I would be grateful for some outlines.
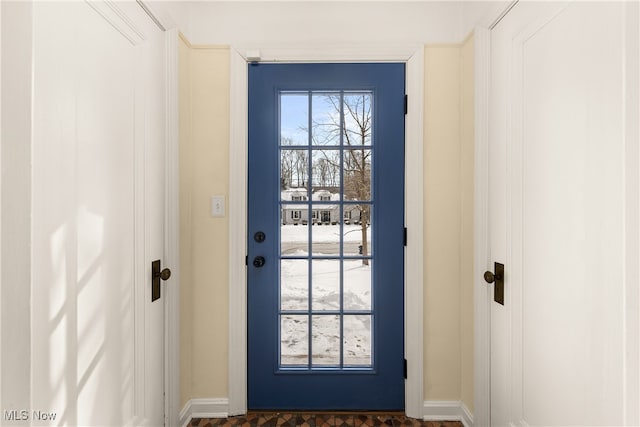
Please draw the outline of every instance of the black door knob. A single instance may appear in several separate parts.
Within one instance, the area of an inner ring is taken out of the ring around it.
[[[494,301],[504,306],[504,264],[496,262],[494,264],[494,271],[486,271],[483,276],[484,280],[488,283],[495,283],[494,290]]]
[[[164,281],[168,280],[171,276],[171,272],[170,269],[166,268],[165,268],[161,271],[160,276],[160,278]]]
[[[256,256],[253,261],[253,263],[254,267],[259,268],[261,268],[265,263],[265,258],[262,256]]]
[[[484,280],[488,283],[492,283],[495,281],[495,277],[493,273],[490,271],[486,271],[484,274]]]

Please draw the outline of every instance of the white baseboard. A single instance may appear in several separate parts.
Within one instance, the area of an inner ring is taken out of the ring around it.
[[[196,398],[188,401],[182,410],[179,415],[179,425],[183,427],[187,426],[193,418],[227,418],[229,411],[229,402],[227,398]]]
[[[228,417],[229,411],[229,402],[227,398],[201,398],[199,399],[190,399],[179,414],[179,426],[186,427],[193,418],[224,418]],[[462,401],[424,401],[423,410],[423,419],[430,421],[461,421],[465,427],[473,427],[473,415]]]
[[[461,402],[462,416],[461,422],[462,422],[465,427],[473,427],[474,425],[474,421],[473,414],[465,404]]]
[[[465,427],[473,427],[473,416],[472,414],[464,403],[460,401],[424,401],[423,410],[423,419],[426,421],[461,421]]]

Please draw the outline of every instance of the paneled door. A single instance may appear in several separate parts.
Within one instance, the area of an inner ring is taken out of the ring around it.
[[[636,342],[638,330],[637,314],[637,282],[628,266],[638,266],[630,242],[637,242],[637,215],[625,216],[625,209],[637,202],[637,132],[634,139],[624,133],[630,123],[637,129],[638,41],[638,6],[622,2],[573,2],[561,3],[519,2],[491,32],[491,80],[489,146],[489,216],[490,270],[494,271],[494,261],[504,264],[504,304],[491,301],[491,426],[638,425],[637,373],[638,361]],[[625,31],[635,27],[635,37],[627,37]],[[625,66],[636,66],[634,75],[625,71]],[[635,17],[627,15],[633,9]]]
[[[32,292],[31,405],[58,425],[133,425],[164,426],[165,309],[168,281],[161,285],[162,298],[152,302],[152,262],[165,258],[165,207],[166,143],[167,139],[166,96],[166,42],[169,36],[159,29],[136,2],[34,2],[32,6],[33,42],[32,241]]]
[[[248,265],[248,403],[250,409],[381,410],[404,410],[403,289],[404,237],[404,64],[253,64],[249,66],[249,172]]]

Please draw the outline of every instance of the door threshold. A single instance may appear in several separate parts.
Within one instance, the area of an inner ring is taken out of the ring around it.
[[[275,414],[294,414],[317,415],[369,415],[376,416],[380,415],[397,416],[405,416],[405,411],[365,410],[361,411],[357,410],[350,411],[342,410],[335,411],[329,410],[324,411],[320,410],[311,410],[307,411],[303,410],[272,410],[248,410],[247,415]]]

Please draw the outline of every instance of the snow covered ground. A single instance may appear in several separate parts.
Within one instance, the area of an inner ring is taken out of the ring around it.
[[[281,228],[281,253],[288,256],[307,255],[309,248],[309,228],[311,228],[312,236],[312,251],[313,255],[340,255],[340,225],[283,225]],[[343,225],[343,237],[344,255],[351,256],[359,255],[359,251],[358,246],[362,244],[362,229],[360,225]],[[369,226],[367,231],[368,251],[370,256],[372,252],[371,237],[371,230]]]
[[[371,260],[367,266],[360,260],[333,260],[313,259],[310,266],[308,260],[281,260],[281,310],[307,310],[309,303],[314,313],[311,318],[312,365],[340,365],[340,316],[335,314],[320,314],[324,311],[336,311],[340,309],[340,284],[341,262],[343,266],[343,290],[342,298],[344,310],[363,311],[371,310],[372,299]],[[345,365],[371,366],[371,314],[348,314],[343,316],[343,360]],[[306,365],[309,352],[309,315],[288,314],[281,317],[281,363],[285,365]],[[313,256],[339,255],[340,225],[311,226],[313,238],[312,252]],[[283,225],[281,229],[283,255],[307,255],[308,226]],[[357,225],[344,225],[345,254],[357,255],[357,246],[361,244],[361,227]],[[311,292],[308,291],[311,266]],[[370,248],[370,229],[368,231]]]

